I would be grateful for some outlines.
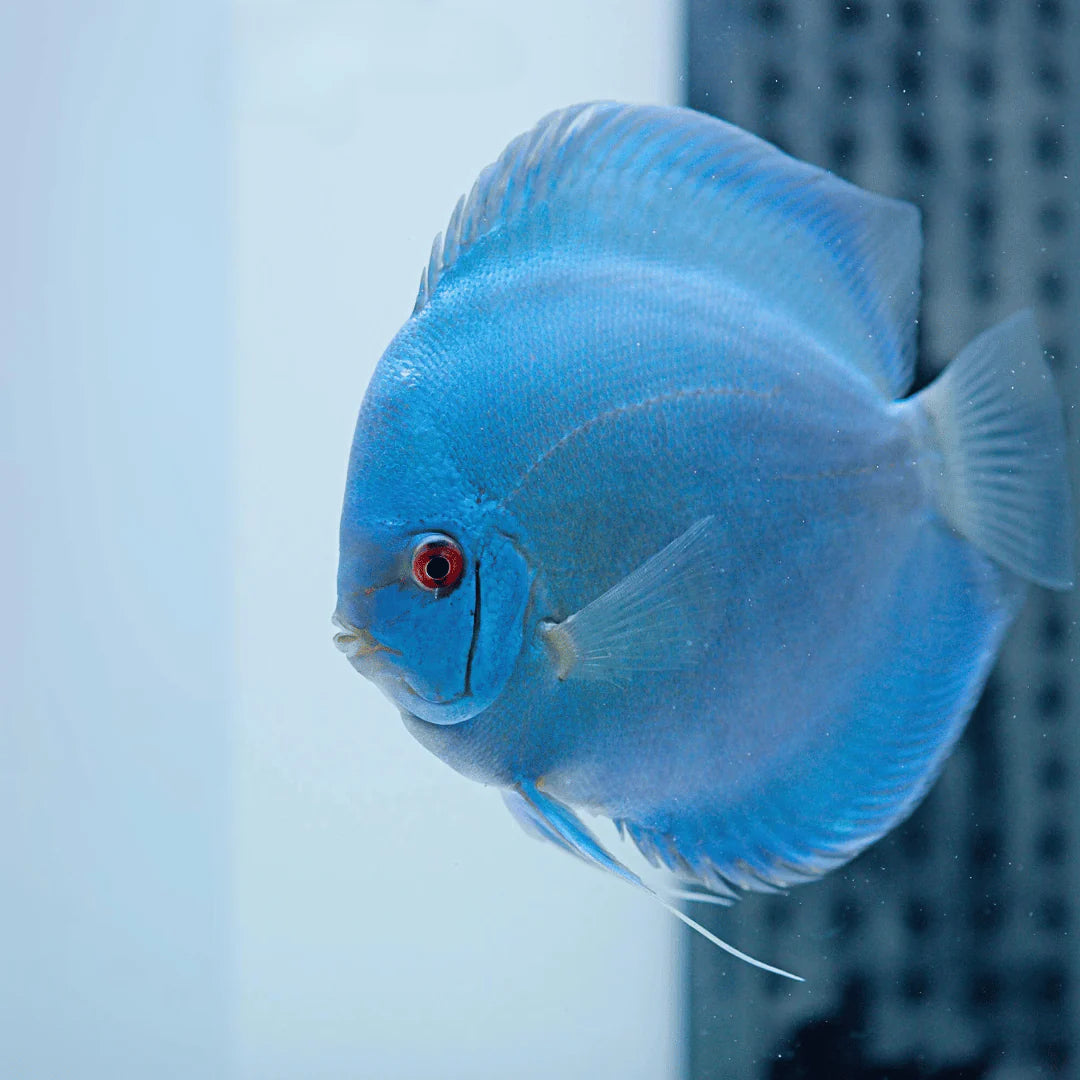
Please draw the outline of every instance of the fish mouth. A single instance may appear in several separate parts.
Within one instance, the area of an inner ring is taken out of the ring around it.
[[[368,630],[355,627],[336,613],[332,618],[332,623],[339,631],[332,636],[335,647],[346,656],[349,661],[353,662],[380,652],[384,652],[400,657],[400,652],[378,641]]]
[[[372,681],[394,700],[400,703],[400,695],[397,691],[402,691],[407,699],[429,701],[433,704],[446,704],[456,700],[431,699],[417,691],[408,680],[397,664],[385,661],[383,654],[392,657],[401,657],[401,652],[381,642],[367,630],[355,626],[336,613],[332,617],[333,624],[339,631],[332,636],[335,647],[346,656],[354,670]]]

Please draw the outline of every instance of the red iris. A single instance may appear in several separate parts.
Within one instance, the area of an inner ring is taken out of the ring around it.
[[[421,541],[414,550],[412,560],[412,571],[415,582],[426,590],[444,593],[450,590],[460,581],[464,568],[464,556],[456,542],[445,536],[432,536]]]

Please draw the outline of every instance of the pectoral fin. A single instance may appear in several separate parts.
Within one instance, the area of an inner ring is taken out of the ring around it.
[[[704,634],[703,615],[717,605],[725,570],[722,559],[723,545],[716,519],[712,515],[695,522],[687,530],[610,589],[561,622],[546,622],[541,628],[556,661],[559,677],[625,683],[634,672],[687,669],[699,662],[709,642]]]

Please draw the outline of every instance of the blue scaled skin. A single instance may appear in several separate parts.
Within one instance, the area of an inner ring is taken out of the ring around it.
[[[924,795],[965,724],[1029,580],[1060,588],[1071,583],[1072,524],[1060,412],[1029,315],[1017,316],[974,341],[927,391],[906,399],[914,357],[921,238],[915,208],[859,190],[726,124],[685,110],[598,103],[550,115],[484,172],[435,245],[414,312],[381,358],[359,414],[342,516],[337,641],[356,667],[392,697],[414,737],[463,775],[504,788],[512,810],[534,832],[618,874],[625,869],[593,840],[574,811],[600,813],[618,822],[651,859],[716,893],[787,886],[839,866],[903,819]]]

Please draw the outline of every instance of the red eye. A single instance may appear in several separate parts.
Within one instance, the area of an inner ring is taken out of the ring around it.
[[[464,569],[464,557],[461,549],[456,542],[446,536],[436,535],[425,538],[414,549],[412,560],[412,572],[415,582],[424,589],[443,594],[454,588],[460,580]]]

